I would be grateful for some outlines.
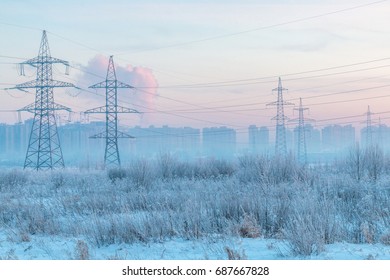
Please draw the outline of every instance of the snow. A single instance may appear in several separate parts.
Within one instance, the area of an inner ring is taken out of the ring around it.
[[[88,259],[103,260],[113,259],[118,260],[213,260],[227,260],[226,248],[233,250],[244,259],[251,260],[297,260],[301,259],[326,260],[362,260],[366,259],[385,260],[390,260],[390,247],[382,244],[361,244],[339,243],[326,245],[324,251],[317,255],[305,256],[297,256],[291,254],[286,241],[274,239],[252,238],[222,238],[217,237],[194,240],[174,239],[163,242],[135,243],[131,244],[117,244],[99,247],[88,244]],[[78,239],[36,235],[32,236],[30,241],[24,242],[12,239],[12,232],[2,231],[0,235],[0,259],[37,260],[68,260],[77,259],[77,245]]]

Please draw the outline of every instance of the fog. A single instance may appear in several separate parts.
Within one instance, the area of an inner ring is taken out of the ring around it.
[[[172,127],[167,126],[129,127],[121,127],[120,130],[136,138],[133,139],[119,139],[118,143],[121,162],[125,165],[135,159],[144,158],[152,159],[158,157],[162,154],[169,154],[181,160],[195,160],[207,158],[231,160],[243,155],[264,155],[271,156],[275,154],[275,135],[273,127],[250,125],[246,131],[225,127],[207,127],[203,128],[181,127]],[[390,128],[385,125],[372,126],[368,135],[366,128],[358,130],[351,125],[329,125],[322,128],[317,128],[308,124],[305,128],[304,142],[300,143],[297,127],[286,129],[286,144],[289,155],[298,159],[298,145],[306,148],[306,163],[325,163],[332,162],[340,156],[348,154],[350,150],[358,144],[363,148],[369,145],[375,145],[385,152],[389,150],[390,136]],[[71,123],[72,122],[57,126],[64,159],[66,167],[98,167],[104,164],[105,139],[92,139],[88,137],[105,130],[105,122]],[[23,165],[28,145],[32,121],[31,119],[17,124],[0,124],[0,166],[18,167]]]

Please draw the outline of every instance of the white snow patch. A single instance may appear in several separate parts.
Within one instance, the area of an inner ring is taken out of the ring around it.
[[[234,251],[242,258],[250,260],[275,260],[298,259],[337,260],[361,260],[365,259],[390,260],[390,247],[382,244],[360,244],[338,243],[326,245],[324,251],[318,255],[306,256],[295,256],[289,253],[287,242],[281,240],[256,238],[257,239],[241,238],[228,238],[213,238],[194,240],[174,239],[163,242],[149,243],[118,244],[99,247],[93,246],[84,240],[88,247],[88,258],[97,260],[120,259],[147,260],[222,260],[228,258],[226,247]],[[0,259],[39,260],[68,260],[77,258],[77,243],[80,239],[32,235],[30,241],[24,242],[17,239],[11,231],[0,231]]]

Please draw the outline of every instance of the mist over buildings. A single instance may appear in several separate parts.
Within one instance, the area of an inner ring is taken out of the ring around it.
[[[119,149],[123,166],[136,159],[143,158],[153,159],[158,157],[162,154],[168,154],[182,160],[199,160],[208,158],[232,160],[246,154],[274,156],[275,152],[275,127],[250,125],[246,130],[235,129],[221,126],[198,128],[187,127],[157,126],[152,125],[147,127],[136,126],[130,127],[121,127],[120,130],[134,136],[136,139],[119,139]],[[105,145],[105,139],[92,139],[88,137],[105,130],[105,122],[92,121],[81,123],[83,122],[66,123],[58,126],[58,130],[65,164],[70,167],[98,167],[103,165]],[[305,133],[308,163],[323,163],[330,162],[349,152],[352,147],[358,143],[364,148],[367,144],[367,128],[357,129],[351,125],[342,125],[338,124],[328,125],[320,129],[310,124],[305,124]],[[23,166],[32,123],[32,118],[21,123],[13,124],[0,124],[0,166]],[[377,145],[386,152],[390,150],[390,127],[383,124],[371,126],[372,144]],[[296,157],[299,139],[298,134],[298,127],[286,128],[286,141],[288,153]]]

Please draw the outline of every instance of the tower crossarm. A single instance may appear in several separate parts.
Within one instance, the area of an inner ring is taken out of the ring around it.
[[[286,121],[290,120],[289,117],[285,116],[275,116],[270,119],[272,120],[278,120],[283,121],[288,120]]]
[[[55,103],[52,105],[54,106],[49,109],[54,110],[62,110],[70,112],[73,111],[70,108],[57,103]]]
[[[120,138],[129,138],[134,139],[135,137],[130,135],[123,132],[118,131],[117,137]]]
[[[108,80],[97,83],[91,86],[88,87],[90,88],[134,88],[132,86],[122,82],[115,80]]]
[[[40,81],[36,80],[32,80],[21,84],[19,84],[12,88],[8,88],[11,89],[19,89],[19,90],[31,88],[41,88],[48,87],[52,88],[65,87],[74,87],[76,86],[71,83],[54,80],[48,80],[47,83],[43,83]]]
[[[65,66],[69,66],[69,62],[67,61],[56,58],[49,56],[38,56],[20,63],[22,65],[30,65],[34,67],[35,67],[40,64],[44,63],[51,64],[64,64]]]
[[[308,118],[304,118],[304,122],[307,123],[305,122],[313,123],[317,121],[314,119]],[[288,122],[295,123],[299,123],[300,119],[299,118],[295,118],[293,119],[289,119]]]
[[[104,131],[104,132],[99,133],[89,137],[90,138],[96,139],[99,138],[104,138],[106,139],[110,137],[106,135],[108,134]],[[135,137],[130,135],[123,132],[118,131],[117,134],[116,138],[129,138],[134,139]]]
[[[57,111],[62,110],[70,112],[72,111],[70,108],[54,102],[50,108],[46,107],[41,108],[37,107],[35,103],[32,103],[22,108],[17,110],[17,111],[21,112],[22,111],[26,111],[31,113],[35,113],[36,111],[43,110]]]
[[[132,109],[120,106],[112,107],[115,109],[113,110],[108,109],[106,106],[102,106],[100,107],[95,108],[85,111],[84,113],[88,114],[93,113],[140,113],[140,112],[134,109]]]
[[[265,105],[267,106],[271,106],[286,105],[296,105],[293,103],[285,101],[280,102],[278,101],[274,101],[276,102],[272,102]]]

